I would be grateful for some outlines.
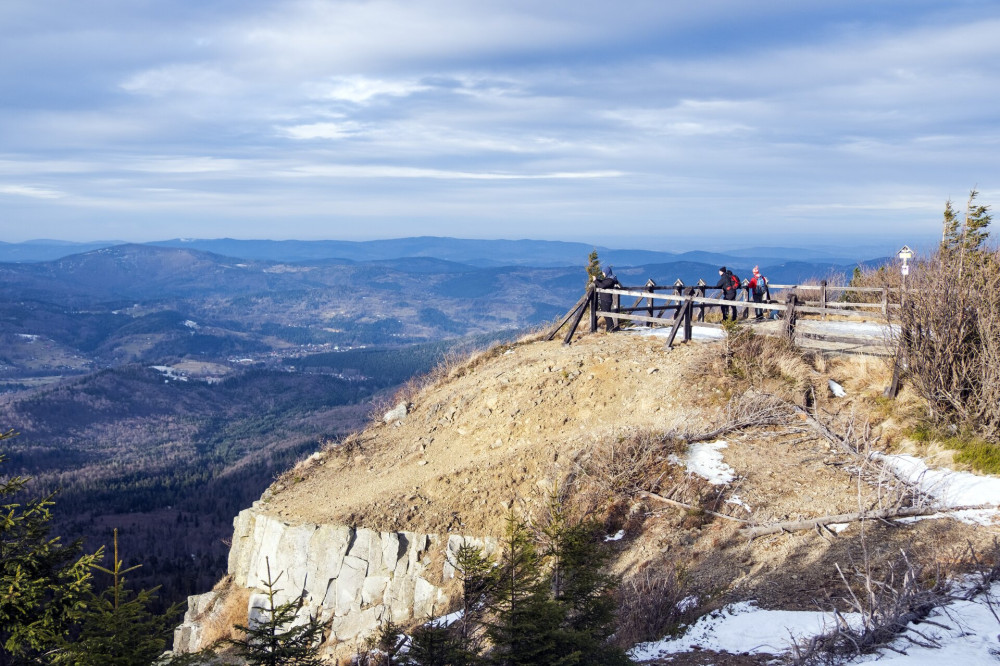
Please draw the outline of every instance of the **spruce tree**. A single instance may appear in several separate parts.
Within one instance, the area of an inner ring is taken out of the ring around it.
[[[611,557],[611,549],[603,542],[601,526],[594,521],[573,522],[569,519],[558,488],[550,495],[548,516],[540,531],[544,539],[545,553],[549,561],[549,580],[553,600],[560,605],[564,617],[560,639],[564,642],[565,655],[577,655],[566,663],[582,664],[625,664],[630,663],[623,651],[608,642],[616,627],[614,590],[618,580],[604,570]]]
[[[601,277],[602,271],[596,248],[588,254],[588,263],[586,268],[588,276],[588,283],[592,282],[593,280]]]
[[[943,218],[943,228],[941,246],[941,256],[945,261],[958,261],[958,275],[961,280],[966,263],[981,258],[989,235],[987,229],[992,219],[988,206],[976,203],[978,192],[974,188],[969,195],[964,216],[959,215],[954,209],[950,200],[946,202]]]
[[[233,646],[238,656],[244,657],[251,666],[321,666],[318,645],[322,637],[322,626],[315,617],[311,616],[303,623],[298,621],[298,611],[302,602],[300,598],[275,606],[275,595],[282,590],[275,587],[283,572],[272,578],[269,558],[266,562],[268,579],[264,583],[268,600],[266,607],[255,607],[262,615],[262,619],[255,621],[252,617],[248,622],[248,626],[234,625],[245,637],[241,639],[231,639],[226,642]]]
[[[487,657],[490,663],[505,666],[536,664],[562,664],[567,655],[560,653],[560,629],[563,618],[562,608],[550,598],[547,578],[543,575],[541,558],[526,523],[515,516],[512,509],[507,518],[504,535],[501,545],[497,583],[490,605],[491,617],[486,623],[486,633],[493,646]]]
[[[173,628],[173,621],[180,613],[180,604],[175,604],[162,615],[153,614],[148,608],[155,599],[156,588],[135,593],[126,587],[125,575],[137,569],[142,565],[125,568],[118,551],[118,530],[114,529],[114,558],[110,569],[93,563],[92,568],[111,576],[111,584],[99,594],[88,591],[85,598],[86,612],[81,615],[79,627],[71,640],[64,640],[59,648],[53,652],[51,662],[56,665],[79,666],[146,666],[154,662],[164,651]]]
[[[469,648],[476,639],[476,627],[480,625],[490,599],[496,589],[498,572],[493,558],[483,554],[482,550],[470,544],[463,544],[456,552],[454,565],[457,576],[462,584],[462,617],[457,623],[460,636]]]
[[[0,665],[30,663],[38,656],[53,649],[66,635],[82,612],[91,584],[90,566],[100,557],[100,553],[82,554],[82,544],[79,540],[68,544],[61,543],[59,537],[49,537],[52,496],[20,502],[16,501],[29,479],[16,476],[0,481],[0,548]],[[0,440],[10,439],[15,434],[12,430],[0,434]]]

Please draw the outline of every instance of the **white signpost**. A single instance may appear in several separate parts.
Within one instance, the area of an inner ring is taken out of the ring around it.
[[[897,256],[902,262],[901,266],[902,284],[903,290],[905,293],[905,279],[909,272],[908,260],[914,256],[913,251],[907,246],[905,244],[897,254]]]

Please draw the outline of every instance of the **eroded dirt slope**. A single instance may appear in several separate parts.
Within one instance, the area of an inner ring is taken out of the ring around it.
[[[728,374],[721,356],[726,342],[696,343],[666,351],[661,339],[621,333],[580,336],[570,347],[557,341],[521,343],[452,368],[445,376],[406,396],[409,412],[400,422],[375,424],[342,444],[316,455],[282,477],[265,496],[264,509],[290,522],[340,523],[377,529],[498,536],[510,508],[530,515],[542,509],[552,485],[578,473],[595,448],[635,428],[655,432],[709,432],[727,419],[727,404],[749,384]],[[802,531],[749,541],[740,533],[741,523],[671,506],[639,493],[624,493],[616,502],[597,505],[610,533],[624,528],[616,568],[627,580],[646,571],[681,570],[684,588],[697,596],[696,614],[735,599],[755,599],[765,607],[808,608],[843,591],[834,564],[850,567],[868,557],[871,562],[886,562],[905,547],[932,562],[956,561],[969,538],[981,544],[992,535],[992,528],[975,528],[947,519],[922,521],[902,527],[873,523],[851,525],[837,537]],[[740,430],[724,436],[723,458],[736,475],[730,483],[716,486],[687,476],[681,463],[647,489],[755,524],[849,512],[890,505],[898,499],[898,488],[794,418],[782,424]],[[808,403],[815,415],[835,429],[870,421],[879,428],[878,393],[887,377],[881,360],[829,359],[784,360],[769,376],[754,380],[752,390],[778,395],[792,403]],[[835,398],[828,389],[831,378],[847,389],[847,397]]]

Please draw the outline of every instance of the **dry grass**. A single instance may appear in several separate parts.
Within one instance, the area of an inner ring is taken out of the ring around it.
[[[788,391],[799,393],[809,384],[812,370],[799,351],[784,338],[756,334],[750,327],[734,323],[726,323],[724,327],[726,334],[722,348],[722,359],[726,375],[740,383],[750,387],[777,393]]]
[[[242,587],[219,591],[222,595],[220,605],[211,607],[202,617],[196,618],[203,630],[201,644],[207,646],[214,646],[227,639],[237,638],[236,624],[246,625],[248,621],[248,606],[251,593],[250,589]]]

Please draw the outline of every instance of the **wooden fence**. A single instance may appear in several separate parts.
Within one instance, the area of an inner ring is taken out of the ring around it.
[[[898,306],[888,288],[832,286],[823,281],[818,285],[795,285],[769,284],[770,298],[759,303],[752,300],[747,279],[743,282],[737,300],[707,297],[708,291],[720,291],[702,281],[690,287],[679,280],[671,285],[657,285],[651,280],[641,287],[621,287],[614,289],[599,289],[589,286],[585,294],[550,333],[547,338],[551,340],[565,324],[571,324],[563,342],[568,345],[584,316],[589,310],[591,332],[598,331],[598,317],[604,317],[613,324],[613,330],[624,320],[645,324],[670,326],[667,345],[672,347],[679,332],[685,342],[691,340],[694,321],[704,322],[706,308],[734,308],[742,319],[747,319],[751,309],[758,310],[769,318],[776,316],[783,320],[783,335],[794,341],[797,318],[804,314],[846,317],[887,316],[890,309]],[[611,296],[611,310],[600,310],[599,303],[601,295]],[[623,305],[623,298],[636,300],[630,305]],[[774,298],[780,293],[781,299]]]

